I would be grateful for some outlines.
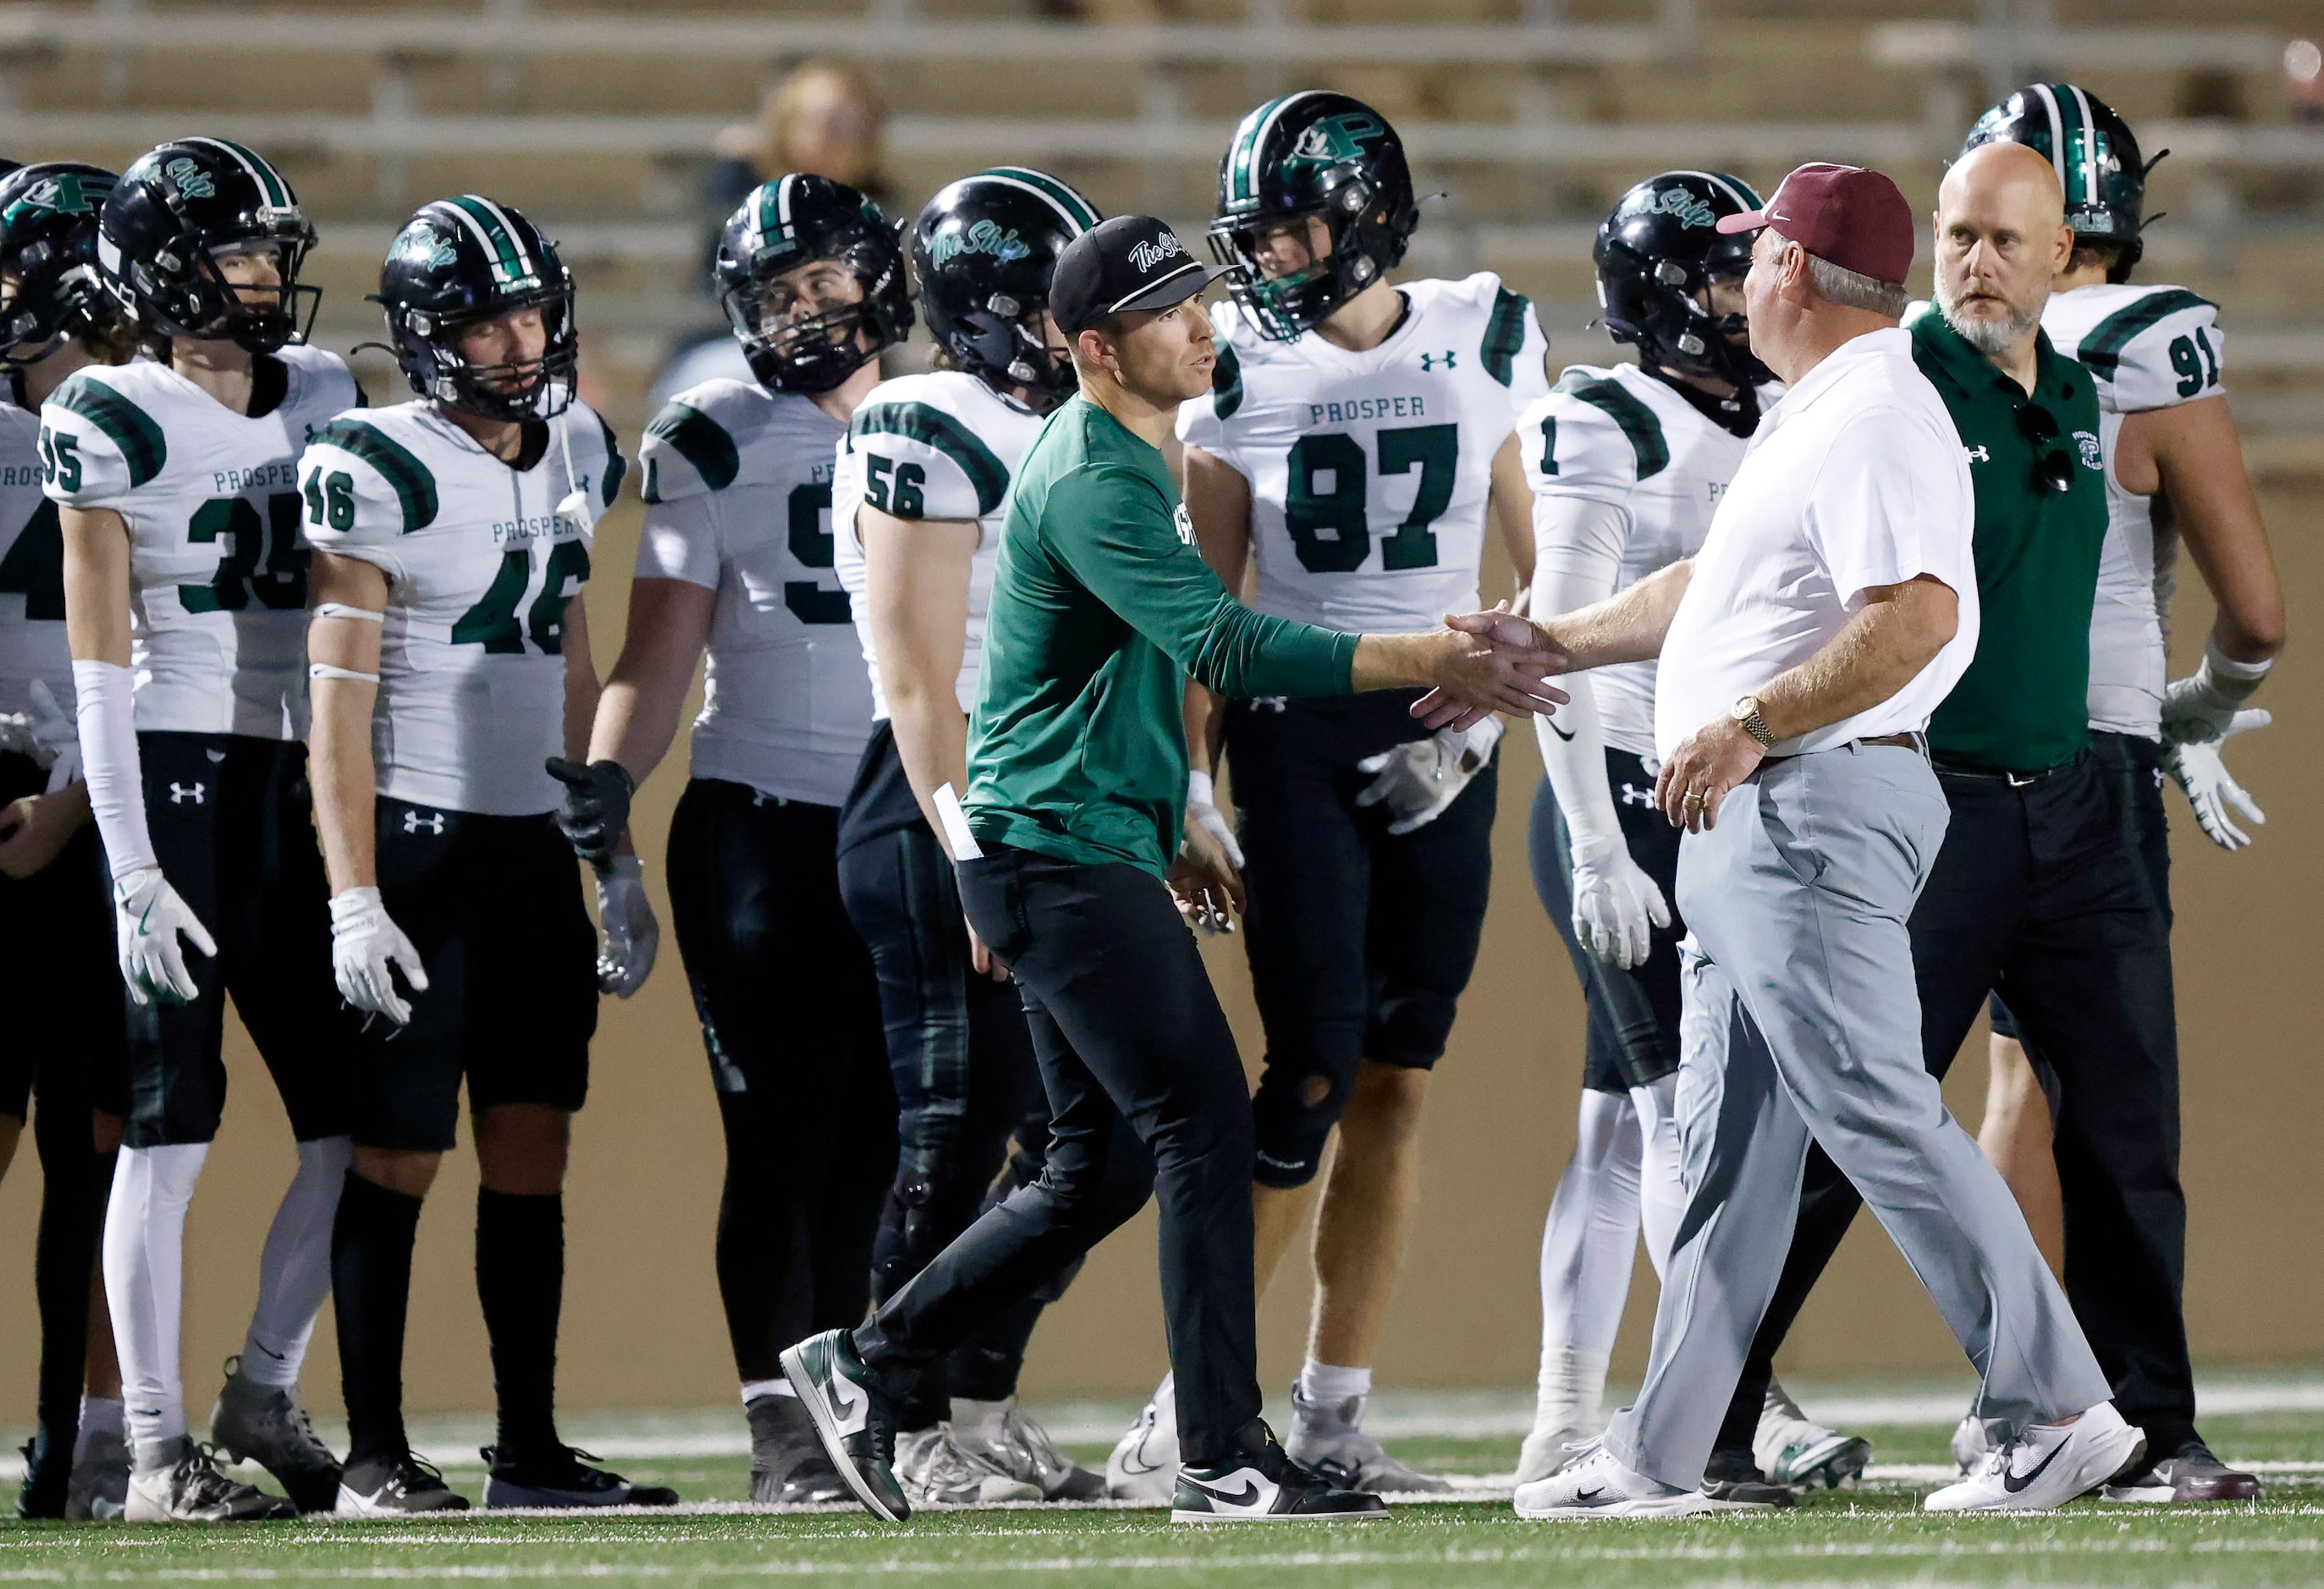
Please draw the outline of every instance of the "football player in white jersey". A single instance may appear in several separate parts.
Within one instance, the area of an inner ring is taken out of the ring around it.
[[[1679,941],[1686,931],[1674,906],[1680,833],[1654,808],[1654,662],[1568,676],[1569,706],[1536,725],[1546,774],[1534,798],[1529,845],[1536,889],[1568,948],[1588,1006],[1586,1056],[1575,1148],[1549,1208],[1541,1255],[1543,1334],[1536,1419],[1519,1460],[1520,1484],[1548,1476],[1603,1426],[1601,1397],[1642,1227],[1658,1275],[1684,1206],[1674,1105],[1680,1057]],[[1759,207],[1760,198],[1737,177],[1680,170],[1643,180],[1625,193],[1600,228],[1594,251],[1602,322],[1612,337],[1639,349],[1639,363],[1566,369],[1554,391],[1522,415],[1517,432],[1535,501],[1534,611],[1553,614],[1596,602],[1699,549],[1724,487],[1740,464],[1773,377],[1748,351],[1740,284],[1749,264],[1748,238],[1719,234],[1717,219]],[[1739,1465],[1725,1451],[1706,1476],[1705,1488],[1727,1502],[1788,1504],[1791,1492],[1764,1481],[1746,1448]]]
[[[2245,707],[2284,643],[2285,604],[2222,382],[2225,345],[2216,305],[2181,287],[2131,281],[2141,255],[2145,161],[2123,118],[2086,89],[2065,83],[2029,85],[1979,118],[1964,147],[1997,140],[2028,143],[2054,162],[2077,240],[2066,271],[2055,279],[2042,324],[2054,344],[2090,369],[2098,399],[2109,512],[2090,633],[2089,723],[2093,750],[2118,770],[2138,860],[2167,919],[2170,910],[2167,825],[2161,791],[2166,775],[2182,788],[2206,836],[2232,852],[2251,841],[2235,818],[2262,822],[2260,808],[2225,768],[2219,751],[2226,739],[2268,723],[2268,712]],[[2012,1015],[1997,998],[1992,1005],[1991,1070],[1981,1144],[2005,1174],[2050,1253],[2064,1251],[2063,1209],[2049,1137],[2053,1078],[2029,1060]],[[2188,1428],[2170,1431],[2149,1449],[2143,1471],[2107,1488],[2109,1498],[2146,1501],[2249,1499],[2258,1483],[2219,1464]],[[2218,608],[2204,662],[2193,676],[2168,683],[2165,639],[2178,553],[2182,540]],[[1966,1468],[1986,1447],[1984,1427],[1970,1418],[1958,1430],[1954,1451]]]
[[[1345,630],[1424,629],[1476,603],[1488,525],[1504,537],[1522,583],[1532,567],[1531,507],[1512,427],[1519,409],[1546,393],[1546,344],[1529,303],[1490,274],[1389,285],[1419,216],[1401,141],[1376,110],[1342,95],[1311,90],[1266,103],[1244,118],[1220,169],[1218,213],[1209,230],[1233,297],[1215,308],[1214,391],[1181,409],[1188,507],[1205,556],[1235,591],[1254,570],[1256,610]],[[1406,696],[1215,703],[1190,690],[1191,818],[1248,868],[1247,944],[1268,1049],[1257,1097],[1256,1280],[1263,1290],[1307,1216],[1329,1136],[1340,1134],[1314,1235],[1315,1306],[1285,1447],[1293,1459],[1342,1486],[1376,1492],[1443,1488],[1390,1457],[1358,1426],[1418,1182],[1417,1125],[1428,1073],[1443,1051],[1480,941],[1490,872],[1498,719],[1433,735],[1406,714]],[[1159,1402],[1122,1440],[1109,1474],[1126,1493],[1167,1493],[1177,1465]],[[1232,774],[1240,849],[1214,807],[1212,776],[1222,739]]]
[[[36,1423],[16,1510],[23,1518],[119,1516],[129,1474],[119,1388],[108,1326],[90,1294],[102,1215],[128,1100],[125,1038],[103,858],[78,767],[58,509],[42,492],[39,406],[67,377],[91,363],[124,363],[132,344],[95,272],[97,210],[115,174],[84,163],[48,162],[14,170],[0,185],[0,359],[12,400],[0,407],[0,959],[18,1029],[0,1058],[0,1174],[13,1159],[30,1101],[43,1185],[32,1277],[42,1332]]]
[[[383,410],[344,413],[317,432],[299,464],[316,603],[309,641],[318,825],[330,877],[333,963],[340,993],[369,1017],[349,1071],[355,1151],[333,1236],[334,1303],[351,1443],[338,1496],[342,1513],[437,1511],[466,1504],[408,1449],[401,1415],[401,1370],[412,1245],[422,1199],[455,1134],[466,1080],[480,1169],[475,1265],[498,1400],[498,1441],[486,1450],[485,1504],[531,1508],[670,1503],[677,1497],[585,1465],[558,1437],[552,1410],[564,1265],[562,1189],[572,1113],[584,1103],[597,996],[595,945],[548,761],[582,753],[598,694],[582,602],[595,519],[616,495],[625,466],[604,423],[574,396],[577,348],[571,278],[550,243],[517,211],[466,194],[423,206],[392,241],[378,292],[396,357],[417,399]]]
[[[835,455],[853,409],[880,380],[878,354],[908,337],[913,317],[900,243],[875,205],[853,189],[816,175],[791,174],[753,190],[726,222],[715,266],[718,289],[752,380],[713,379],[678,393],[649,427],[641,453],[645,517],[622,651],[600,699],[586,769],[571,769],[566,829],[585,858],[610,868],[601,887],[601,986],[626,996],[650,969],[655,932],[637,859],[621,843],[631,792],[668,754],[697,663],[708,654],[704,703],[692,729],[691,775],[670,826],[668,867],[674,925],[704,1035],[726,1142],[726,1169],[716,1235],[717,1274],[752,1444],[752,1499],[768,1502],[831,1502],[848,1495],[780,1369],[779,1350],[807,1334],[860,1322],[868,1301],[873,1236],[895,1162],[896,1115],[872,960],[842,906],[836,857],[838,812],[872,728],[872,694],[844,592],[835,585],[831,512]]]
[[[339,1076],[355,1032],[330,982],[323,868],[312,839],[302,650],[308,566],[298,539],[297,457],[309,433],[360,399],[344,362],[302,340],[318,290],[297,280],[314,234],[285,179],[259,155],[220,139],[188,138],[160,145],[125,170],[99,212],[98,272],[154,357],[73,374],[42,406],[44,490],[60,508],[66,607],[85,779],[113,881],[120,969],[128,985],[133,1100],[108,1208],[103,1259],[136,1466],[125,1506],[131,1520],[231,1520],[287,1513],[286,1503],[226,1477],[189,1436],[178,1361],[183,1219],[224,1106],[222,1013],[229,991],[279,1089],[299,1147],[299,1169],[267,1238],[251,1331],[210,1420],[218,1448],[263,1462],[301,1510],[328,1509],[337,1493],[337,1465],[309,1427],[295,1383],[314,1318],[330,1285],[329,1230],[349,1153]]]
[[[1075,374],[1044,307],[1056,255],[1100,216],[1069,185],[1038,170],[1005,166],[958,180],[936,194],[913,223],[911,250],[918,300],[943,368],[881,382],[856,410],[837,455],[833,515],[840,582],[848,592],[873,691],[873,732],[839,819],[840,880],[847,907],[876,964],[899,1116],[900,1152],[874,1258],[873,1295],[882,1301],[913,1278],[991,1202],[1040,1174],[1049,1115],[1019,994],[965,924],[940,826],[936,791],[966,788],[966,724],[980,677],[984,623],[1010,479],[1048,413],[1075,390]],[[1103,1481],[1070,1462],[1014,1402],[1019,1370],[1041,1309],[1070,1281],[1070,1271],[949,1355],[899,1422],[896,1472],[912,1502],[1094,1498]]]

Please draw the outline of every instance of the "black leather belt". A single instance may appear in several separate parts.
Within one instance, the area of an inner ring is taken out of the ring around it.
[[[2029,786],[2070,770],[2079,760],[2072,761],[2034,772],[2021,772],[2005,769],[1968,768],[1938,762],[1933,764],[1935,771],[1942,776],[2002,782],[2013,788]]]

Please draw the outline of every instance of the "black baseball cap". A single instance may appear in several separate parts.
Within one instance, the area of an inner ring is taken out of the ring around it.
[[[1224,270],[1204,266],[1191,255],[1166,222],[1148,215],[1115,216],[1077,236],[1064,249],[1053,271],[1047,307],[1059,327],[1069,338],[1112,313],[1167,308],[1197,294]]]

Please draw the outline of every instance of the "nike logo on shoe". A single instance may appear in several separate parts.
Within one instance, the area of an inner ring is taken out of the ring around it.
[[[835,1425],[843,1435],[858,1432],[863,1428],[870,1400],[868,1395],[835,1370],[828,1382],[828,1392],[834,1410]]]
[[[1583,1491],[1576,1491],[1574,1500],[1576,1503],[1587,1503],[1595,1501],[1604,1494],[1603,1486]]]
[[[1260,1493],[1256,1482],[1246,1480],[1239,1493],[1231,1493],[1220,1488],[1189,1477],[1185,1481],[1193,1488],[1223,1503],[1239,1506],[1246,1506],[1256,1501]]]
[[[2074,1437],[2070,1434],[2044,1457],[2041,1463],[2021,1476],[2006,1469],[2001,1477],[2004,1489],[2012,1493],[2022,1492],[2038,1479],[2042,1474],[2072,1442]]]

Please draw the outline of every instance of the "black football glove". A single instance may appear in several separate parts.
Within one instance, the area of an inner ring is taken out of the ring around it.
[[[610,866],[615,847],[627,828],[634,780],[619,762],[607,758],[585,766],[559,758],[549,758],[545,764],[548,773],[567,786],[557,818],[559,827],[580,858],[602,870]]]

